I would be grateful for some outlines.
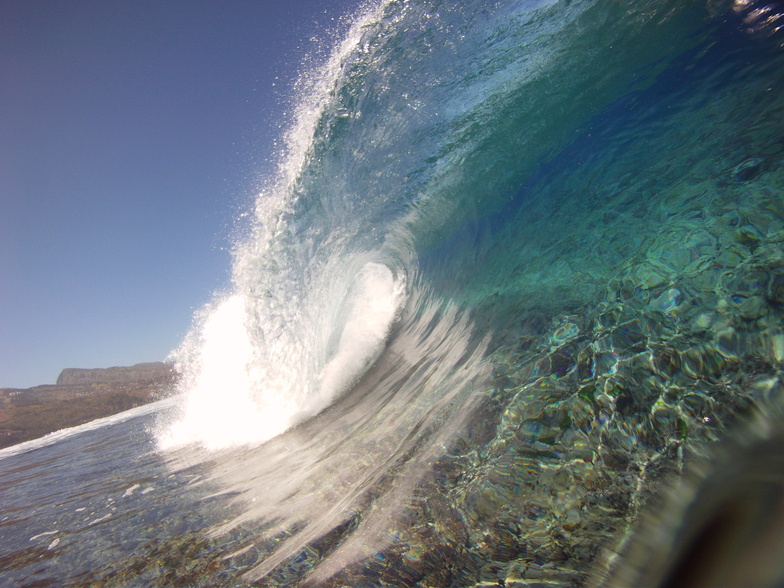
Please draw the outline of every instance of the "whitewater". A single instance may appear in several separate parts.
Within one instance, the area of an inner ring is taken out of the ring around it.
[[[784,418],[784,6],[750,0],[542,1],[460,2],[382,0],[369,2],[345,20],[332,45],[306,59],[284,114],[276,167],[239,223],[232,254],[232,284],[195,315],[192,329],[172,356],[181,378],[167,400],[0,451],[0,584],[18,586],[302,586],[403,587],[658,585],[780,585],[784,580]]]

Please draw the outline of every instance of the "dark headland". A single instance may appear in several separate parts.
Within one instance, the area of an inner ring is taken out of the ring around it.
[[[138,364],[133,366],[92,369],[67,368],[62,371],[55,385],[43,385],[26,389],[0,388],[0,448],[37,438],[58,430],[79,425],[95,419],[112,415],[162,398],[170,394],[178,375],[170,364],[155,362]]]

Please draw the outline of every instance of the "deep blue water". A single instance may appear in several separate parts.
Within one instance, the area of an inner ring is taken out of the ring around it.
[[[670,585],[693,574],[707,585],[782,585],[782,538],[784,295],[784,10],[778,2],[660,1],[422,2],[370,2],[327,59],[304,72],[293,96],[277,174],[269,178],[234,249],[233,287],[200,312],[176,357],[183,376],[176,400],[0,454],[0,581],[19,586],[445,586]]]

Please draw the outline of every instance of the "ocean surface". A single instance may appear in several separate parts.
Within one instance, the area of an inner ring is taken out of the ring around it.
[[[231,287],[200,312],[175,358],[183,375],[175,397],[0,452],[0,584],[4,586],[366,586],[403,587],[658,585],[784,585],[784,381],[784,3],[747,0],[384,1],[371,2],[342,25],[333,47],[307,61],[283,119],[276,170],[238,226]]]

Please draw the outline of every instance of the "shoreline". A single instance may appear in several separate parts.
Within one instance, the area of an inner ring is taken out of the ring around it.
[[[173,394],[178,375],[171,366],[161,363],[159,368],[145,379],[130,381],[101,381],[100,377],[95,381],[76,384],[43,385],[25,389],[0,388],[0,449],[42,437],[62,429],[73,427],[101,418],[106,417],[162,399]],[[94,370],[99,374],[106,370]]]

